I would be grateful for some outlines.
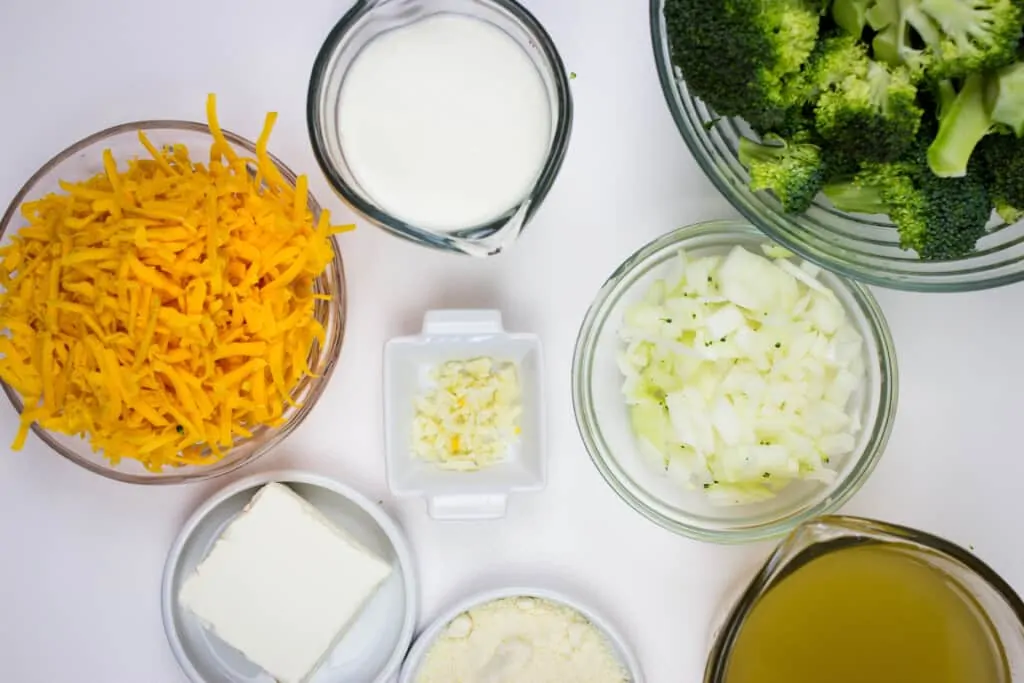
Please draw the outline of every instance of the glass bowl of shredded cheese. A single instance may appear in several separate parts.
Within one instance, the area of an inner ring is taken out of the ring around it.
[[[581,325],[573,363],[573,401],[578,427],[589,454],[606,481],[632,508],[667,529],[701,540],[724,543],[746,542],[785,534],[805,519],[834,511],[861,487],[883,453],[895,416],[898,387],[895,349],[882,312],[868,289],[798,258],[744,222],[718,221],[678,229],[653,241],[625,260],[600,290]]]
[[[268,115],[257,143],[219,128],[213,95],[207,102],[208,124],[180,121],[147,121],[118,125],[79,141],[50,160],[27,181],[0,221],[0,382],[21,419],[12,449],[38,450],[30,433],[61,455],[95,473],[128,483],[165,484],[204,479],[230,472],[261,456],[295,429],[315,405],[338,359],[345,325],[346,303],[343,263],[333,235],[352,226],[335,226],[309,191],[306,176],[298,176],[266,150],[276,115]]]

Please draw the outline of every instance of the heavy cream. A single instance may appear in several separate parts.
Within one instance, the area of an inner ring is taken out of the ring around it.
[[[356,57],[342,84],[339,101],[339,133],[346,160],[359,186],[381,209],[395,217],[424,229],[448,231],[477,226],[499,217],[523,201],[540,175],[551,141],[552,113],[543,78],[528,55],[510,35],[491,23],[463,15],[442,13],[387,32],[372,40]]]

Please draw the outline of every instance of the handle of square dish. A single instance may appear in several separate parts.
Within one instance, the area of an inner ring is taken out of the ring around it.
[[[487,334],[504,332],[501,311],[489,309],[447,309],[445,310],[432,310],[427,312],[424,317],[422,332],[426,335],[461,334]]]
[[[431,518],[441,521],[464,521],[502,519],[506,512],[508,496],[504,494],[470,494],[466,495],[435,496],[427,498],[428,512]]]

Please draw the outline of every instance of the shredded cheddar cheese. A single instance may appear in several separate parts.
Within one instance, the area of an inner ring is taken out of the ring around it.
[[[183,144],[157,149],[140,130],[139,139],[149,158],[131,159],[121,168],[108,149],[103,155],[103,172],[83,181],[61,181],[61,192],[25,203],[20,210],[27,223],[0,252],[0,319],[0,377],[20,394],[25,404],[13,449],[21,449],[33,422],[49,430],[82,437],[114,463],[133,457],[153,472],[169,465],[206,465],[218,461],[233,444],[263,426],[280,426],[298,383],[311,373],[307,360],[314,343],[325,344],[325,330],[314,314],[316,302],[327,297],[312,286],[334,257],[332,234],[355,226],[332,226],[327,210],[315,217],[308,207],[308,182],[302,175],[292,188],[269,157],[266,147],[276,116],[269,113],[253,159],[242,156],[225,138],[217,120],[215,97],[209,96],[206,110],[213,139],[207,164],[194,161]]]

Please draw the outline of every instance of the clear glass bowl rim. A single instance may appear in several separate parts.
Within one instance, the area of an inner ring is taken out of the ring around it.
[[[417,227],[389,214],[365,199],[348,184],[332,163],[326,151],[325,133],[318,116],[325,90],[328,67],[340,43],[360,18],[383,0],[359,0],[335,25],[328,34],[315,59],[308,87],[306,113],[308,133],[315,158],[329,185],[353,209],[390,234],[412,242],[447,252],[464,253],[451,239]],[[561,169],[569,144],[574,116],[574,106],[566,69],[555,43],[541,23],[524,7],[515,0],[486,0],[510,13],[536,41],[537,46],[553,66],[552,76],[557,94],[557,109],[559,113],[550,148],[539,176],[528,197],[530,204],[522,221],[524,231],[551,189]],[[518,206],[487,224],[459,231],[457,235],[469,239],[498,232],[518,210]]]
[[[880,402],[873,424],[864,426],[872,430],[871,437],[851,470],[823,500],[801,511],[786,514],[762,524],[735,529],[711,529],[692,523],[686,518],[665,515],[652,507],[643,495],[636,495],[621,482],[609,463],[617,459],[605,445],[596,421],[590,382],[593,359],[603,326],[608,323],[607,314],[630,289],[617,290],[619,286],[634,270],[641,269],[667,252],[676,252],[694,238],[706,236],[729,237],[754,237],[770,243],[771,239],[746,222],[735,220],[714,220],[682,227],[659,237],[643,246],[626,259],[603,284],[589,307],[578,332],[572,363],[572,399],[577,428],[590,458],[608,485],[632,508],[654,523],[675,533],[698,540],[720,544],[738,544],[780,537],[807,520],[836,511],[859,489],[871,474],[884,451],[894,422],[898,400],[898,370],[894,343],[884,316],[876,300],[863,284],[836,276],[861,309],[879,351],[877,360],[880,366]]]
[[[322,373],[311,381],[309,394],[301,406],[283,426],[268,432],[268,436],[245,458],[224,466],[215,463],[207,470],[193,470],[186,474],[157,474],[141,476],[117,470],[114,466],[105,466],[81,457],[54,439],[48,431],[33,423],[32,432],[55,452],[87,470],[113,480],[140,485],[167,485],[208,480],[228,474],[257,460],[279,444],[301,424],[322,395],[340,355],[347,319],[347,292],[342,255],[336,239],[332,237],[334,252],[330,279],[320,278],[326,290],[334,293],[333,306],[328,308],[328,316],[337,316],[335,334],[328,337],[322,356]],[[142,120],[115,125],[79,140],[51,158],[28,179],[13,198],[0,220],[0,240],[5,235],[22,204],[34,190],[39,180],[79,152],[114,136],[141,130],[176,130],[194,132],[212,136],[209,126],[203,123],[183,120]],[[257,153],[255,143],[227,129],[221,129],[227,141],[253,154]],[[0,385],[18,414],[22,413],[23,403],[17,392],[5,382],[0,381]],[[294,185],[297,174],[269,151],[268,156],[289,183]],[[308,197],[308,205],[314,216],[318,216],[323,209],[310,190]]]

